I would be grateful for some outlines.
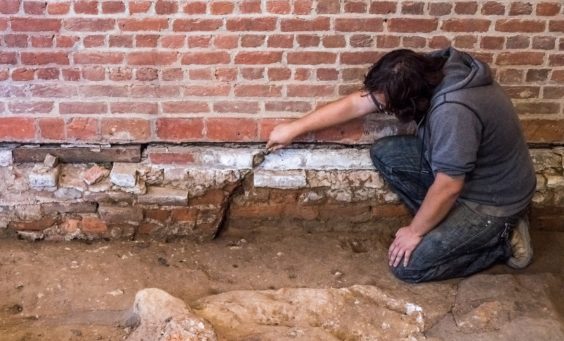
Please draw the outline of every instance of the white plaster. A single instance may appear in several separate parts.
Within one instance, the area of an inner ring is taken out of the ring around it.
[[[305,171],[301,170],[293,170],[281,172],[264,170],[257,170],[254,174],[254,186],[260,188],[260,187],[275,188],[291,189],[302,188],[307,185]]]

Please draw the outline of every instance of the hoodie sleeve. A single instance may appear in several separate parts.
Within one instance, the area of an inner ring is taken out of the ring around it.
[[[465,106],[457,103],[445,103],[437,108],[430,116],[430,155],[431,167],[434,173],[441,172],[453,177],[463,176],[473,171],[475,166],[482,133],[482,125],[475,113]]]

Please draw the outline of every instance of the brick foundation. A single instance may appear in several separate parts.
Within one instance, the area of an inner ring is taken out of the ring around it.
[[[186,238],[207,241],[216,235],[221,224],[231,229],[280,228],[300,228],[310,230],[368,230],[380,233],[388,233],[410,220],[410,214],[373,169],[366,146],[349,147],[313,146],[301,149],[287,149],[268,155],[263,163],[251,173],[252,157],[259,149],[247,146],[220,147],[144,145],[107,147],[103,149],[91,148],[96,162],[87,162],[75,149],[84,147],[47,147],[11,145],[0,148],[0,230],[5,235],[17,235],[23,238],[57,240],[112,238],[153,238],[157,239]],[[538,177],[538,185],[531,214],[533,228],[556,230],[564,230],[564,187],[563,164],[564,148],[531,149]],[[33,162],[42,158],[47,162]]]

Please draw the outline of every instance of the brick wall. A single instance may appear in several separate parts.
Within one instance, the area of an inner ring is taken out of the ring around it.
[[[496,76],[514,100],[530,142],[564,143],[564,36],[564,7],[561,1],[400,1],[334,0],[142,1],[114,0],[54,1],[0,0],[0,141],[74,143],[179,142],[183,141],[246,142],[264,140],[275,123],[301,114],[359,88],[365,69],[387,51],[400,47],[424,50],[453,46],[474,53],[494,67]],[[375,136],[394,133],[403,128],[388,118],[370,116],[341,127],[307,136],[303,140],[362,143],[371,141]]]

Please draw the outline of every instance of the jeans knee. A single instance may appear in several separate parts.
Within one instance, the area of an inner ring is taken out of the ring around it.
[[[389,266],[390,270],[395,277],[400,280],[404,282],[411,283],[419,283],[425,281],[425,273],[423,270],[415,269],[408,269],[401,265],[396,266],[398,267]]]

